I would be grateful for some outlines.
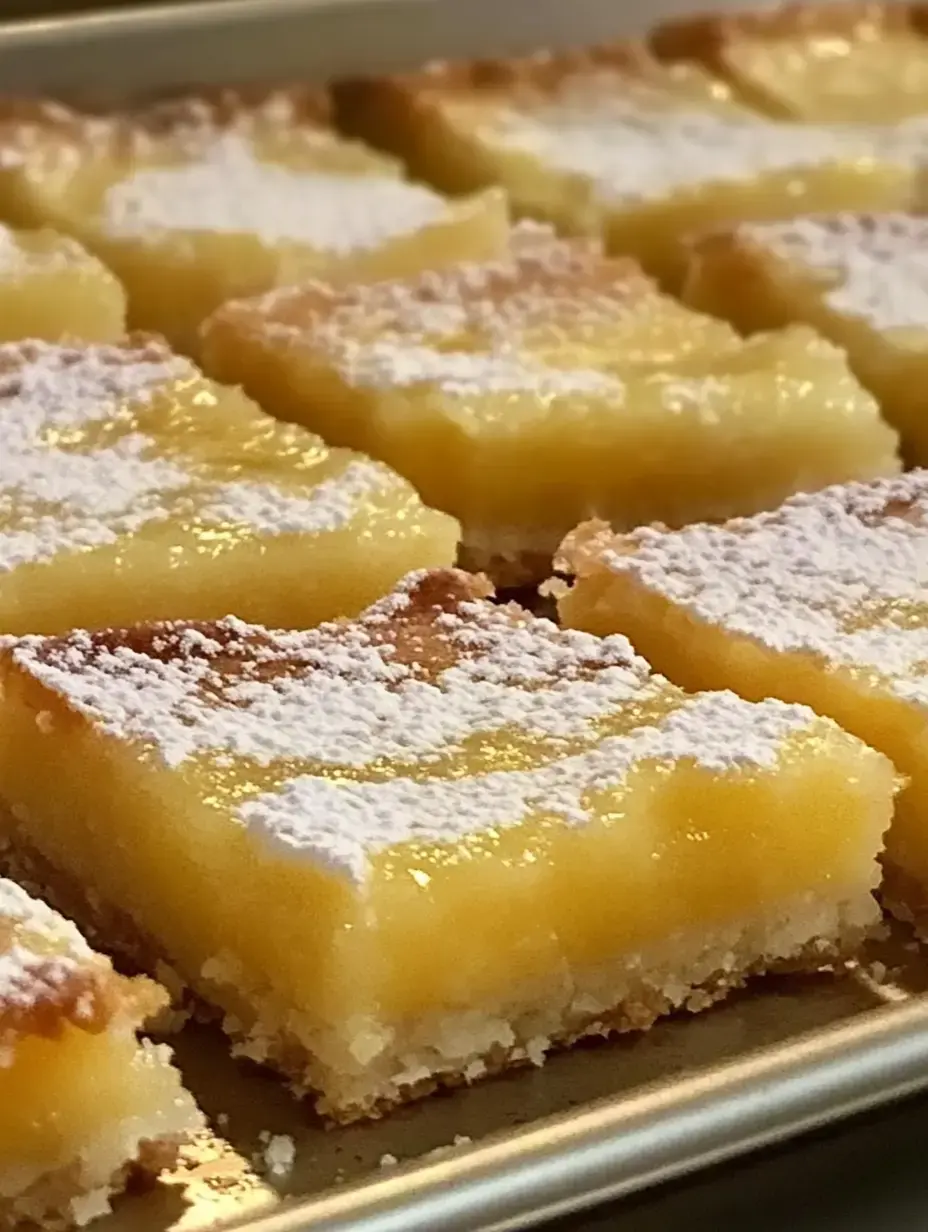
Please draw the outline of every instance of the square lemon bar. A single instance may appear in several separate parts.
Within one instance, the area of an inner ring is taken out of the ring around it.
[[[415,574],[358,618],[305,632],[274,632],[230,618],[211,624],[178,623],[18,640],[0,656],[0,791],[12,804],[12,844],[87,887],[88,903],[113,907],[136,925],[141,946],[156,951],[207,1000],[220,1007],[241,1053],[278,1066],[331,1117],[350,1120],[516,1063],[541,1063],[552,1045],[642,1027],[674,1008],[700,1009],[751,975],[785,964],[814,969],[851,951],[879,916],[871,892],[897,777],[889,761],[803,706],[744,702],[729,692],[690,696],[651,672],[625,639],[565,632],[519,608],[491,603],[480,580],[452,570]]]
[[[453,563],[459,531],[454,520],[423,507],[410,485],[381,464],[327,446],[300,428],[278,424],[239,392],[206,380],[190,361],[175,356],[158,340],[136,335],[119,344],[57,345],[36,341],[0,345],[0,633],[47,632],[173,617],[214,618],[233,610],[258,620],[298,626],[361,609],[412,568]]]
[[[603,634],[621,629],[658,668],[687,688],[731,688],[748,699],[771,697],[807,704],[890,756],[911,781],[898,803],[886,845],[887,897],[896,910],[915,915],[928,929],[928,757],[928,602],[928,471],[919,470],[869,484],[850,484],[792,498],[776,511],[718,526],[694,526],[675,532],[645,527],[623,537],[594,524],[579,528],[562,549],[560,564],[577,578],[559,604],[564,623]]]
[[[673,285],[680,279],[688,234],[732,219],[786,217],[813,210],[906,208],[914,198],[916,177],[909,154],[877,153],[879,141],[864,125],[798,125],[763,116],[736,101],[730,87],[695,64],[659,64],[637,44],[619,44],[559,55],[541,53],[524,60],[432,65],[416,75],[350,83],[335,88],[343,120],[350,129],[404,155],[416,173],[447,190],[462,191],[497,182],[505,187],[516,212],[551,221],[566,233],[604,234],[611,249],[636,255],[648,270]]]
[[[683,18],[666,23],[651,38],[658,55],[675,61],[698,62],[730,83],[739,96],[771,115],[807,121],[893,122],[928,112],[928,44],[920,33],[918,8],[901,3],[880,4],[851,2],[790,4],[765,11]]]
[[[92,951],[74,926],[9,880],[0,879],[0,1228],[60,1228],[83,1224],[110,1209],[110,1197],[121,1190],[134,1170],[156,1173],[173,1162],[180,1144],[204,1124],[171,1063],[169,1049],[137,1039],[137,1030],[168,1001],[162,990],[144,978],[126,980],[114,972],[108,960]]]
[[[928,217],[899,213],[860,215],[842,213],[809,217],[783,222],[744,225],[730,232],[709,236],[695,245],[685,288],[686,300],[702,310],[724,314],[743,330],[766,329],[798,321],[806,322],[846,350],[856,375],[877,397],[888,420],[900,431],[908,458],[920,464],[928,463],[928,420],[925,389],[928,382]]]
[[[633,261],[604,257],[595,239],[557,240],[547,228],[525,222],[513,230],[508,259],[482,264],[468,263],[402,280],[334,288],[315,283],[225,305],[204,327],[203,361],[216,376],[243,385],[269,412],[306,424],[332,443],[359,448],[389,463],[412,482],[427,503],[455,515],[463,525],[463,560],[507,585],[545,577],[559,540],[584,517],[597,514],[626,529],[656,519],[676,525],[771,507],[803,486],[896,472],[896,439],[835,348],[803,328],[744,342],[726,324],[691,311],[660,292]]]
[[[0,225],[0,342],[29,338],[36,338],[54,341],[68,337],[97,342],[114,341],[125,333],[126,323],[125,293],[120,283],[108,269],[74,240],[47,229],[18,232]]]
[[[507,219],[505,204],[497,193],[451,204],[427,188],[404,181],[398,162],[338,137],[330,126],[325,92],[292,89],[252,97],[231,91],[186,97],[134,111],[91,115],[54,102],[12,102],[0,116],[0,215],[21,226],[53,226],[79,239],[107,263],[128,288],[131,326],[163,333],[180,350],[193,351],[199,322],[224,299],[319,274],[387,275],[439,263],[446,258],[487,257],[503,242]]]

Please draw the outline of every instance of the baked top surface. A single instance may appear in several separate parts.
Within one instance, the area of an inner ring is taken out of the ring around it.
[[[627,535],[613,536],[607,529],[579,528],[562,549],[565,564],[582,576],[602,570],[626,576],[640,586],[686,609],[696,618],[780,652],[806,652],[823,664],[851,669],[876,686],[918,705],[928,704],[928,605],[924,602],[928,575],[928,471],[920,469],[889,479],[836,486],[792,498],[775,511],[718,525],[695,525],[673,532],[644,527]]]
[[[234,301],[218,311],[216,321],[287,355],[300,351],[323,356],[349,384],[378,390],[430,383],[452,398],[523,392],[619,396],[623,388],[610,367],[633,368],[640,362],[677,359],[702,346],[720,351],[737,339],[726,326],[695,314],[662,294],[631,259],[605,257],[597,240],[558,240],[548,228],[524,222],[513,229],[509,256],[488,263],[464,263],[402,279],[334,288],[318,283],[279,289],[250,300]],[[617,355],[617,338],[628,336]]]
[[[8,652],[8,670],[24,672],[43,687],[41,706],[53,706],[67,731],[67,712],[91,723],[100,734],[129,744],[153,768],[173,771],[202,799],[227,812],[282,856],[311,860],[362,883],[373,858],[400,843],[453,845],[533,816],[551,816],[558,824],[582,825],[596,815],[595,792],[623,785],[637,762],[691,760],[709,773],[774,769],[787,741],[820,723],[808,709],[771,702],[754,706],[724,692],[689,698],[649,670],[623,637],[598,638],[559,628],[516,607],[490,604],[477,580],[453,571],[414,575],[355,621],[330,624],[305,633],[273,633],[230,618],[211,625],[161,624],[120,632],[20,639]]]
[[[760,176],[882,157],[893,164],[905,162],[906,150],[891,148],[864,125],[793,124],[766,118],[735,101],[729,87],[692,64],[661,65],[642,54],[639,64],[606,55],[609,49],[564,57],[541,55],[507,66],[461,65],[435,66],[431,72],[396,81],[391,88],[405,91],[421,111],[438,111],[451,127],[468,133],[480,146],[532,156],[550,169],[591,180],[598,198],[607,205],[651,200],[714,183],[753,181]]]
[[[603,326],[617,315],[637,312],[653,298],[672,306],[631,258],[606,258],[598,241],[591,239],[561,239],[547,226],[525,221],[512,227],[509,253],[494,261],[461,263],[404,278],[334,287],[319,282],[276,289],[254,299],[235,302],[225,310],[252,327],[290,338],[309,337],[322,345],[398,336],[418,340],[440,339],[444,343],[463,334],[475,334],[489,344],[517,345],[524,329],[548,326],[579,333],[587,326]]]
[[[832,311],[866,320],[875,330],[886,331],[913,329],[924,330],[928,325],[928,217],[902,213],[868,214],[845,213],[797,218],[782,222],[742,225],[734,234],[734,242],[767,253],[820,282],[825,303]]]
[[[175,355],[157,340],[137,335],[118,345],[61,346],[33,341],[0,345],[0,574],[26,564],[51,561],[57,554],[113,545],[128,534],[154,534],[170,520],[217,544],[217,535],[230,545],[243,537],[329,533],[391,506],[409,513],[419,505],[410,487],[385,467],[350,454],[332,453],[310,434],[278,424],[242,398],[205,380],[190,362]]]
[[[0,113],[0,158],[7,170],[23,169],[57,213],[114,241],[155,242],[169,234],[248,236],[266,247],[298,245],[336,256],[372,249],[444,218],[450,208],[436,192],[401,180],[399,167],[390,159],[339,137],[328,124],[328,103],[323,93],[296,89],[275,91],[253,97],[234,91],[187,97],[133,112],[83,113],[60,104],[12,105]]]

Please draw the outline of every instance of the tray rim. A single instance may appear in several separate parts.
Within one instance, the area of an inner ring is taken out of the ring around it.
[[[488,1138],[442,1159],[411,1160],[386,1174],[287,1202],[278,1209],[223,1225],[244,1232],[430,1232],[505,1232],[619,1198],[864,1112],[928,1088],[928,995],[916,995],[903,1002],[882,1006],[726,1061],[674,1076]],[[81,79],[94,59],[127,42],[142,49],[142,39],[172,40],[182,32],[196,49],[221,36],[225,46],[275,22],[280,26],[277,48],[294,45],[295,37],[324,13],[342,20],[362,9],[371,17],[402,8],[432,17],[442,8],[442,0],[170,0],[156,4],[0,21],[0,89],[57,89],[48,79]],[[590,41],[601,33],[576,38],[585,25],[576,10],[614,17],[609,0],[585,0],[569,7],[565,0],[508,0],[555,33],[541,41]],[[648,25],[668,12],[693,8],[684,0],[657,0],[644,15]],[[164,87],[191,84],[190,74],[158,73]],[[498,0],[474,0],[466,6],[472,22],[482,3],[486,12],[498,11]],[[255,48],[254,76],[270,76],[269,43],[265,70],[259,48]],[[77,73],[68,70],[77,51]]]

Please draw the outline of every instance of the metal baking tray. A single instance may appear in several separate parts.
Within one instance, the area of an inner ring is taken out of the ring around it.
[[[666,1020],[647,1033],[554,1056],[542,1070],[516,1073],[410,1107],[377,1124],[327,1131],[269,1075],[230,1059],[222,1035],[208,1026],[188,1026],[173,1041],[187,1082],[211,1120],[212,1131],[162,1185],[121,1202],[116,1213],[94,1226],[101,1232],[186,1232],[219,1225],[264,1232],[503,1232],[632,1192],[928,1087],[928,958],[901,930],[873,946],[854,975],[766,980],[707,1013]],[[309,79],[411,66],[436,56],[499,54],[614,37],[686,8],[685,0],[657,0],[625,10],[613,0],[243,0],[202,0],[182,5],[161,5],[0,24],[0,90],[117,94],[225,81]],[[272,1135],[291,1137],[296,1150],[293,1168],[279,1179],[267,1175],[266,1148]]]

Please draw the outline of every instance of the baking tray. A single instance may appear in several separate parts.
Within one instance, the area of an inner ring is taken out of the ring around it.
[[[404,1109],[379,1124],[327,1131],[270,1076],[231,1058],[217,1029],[189,1026],[174,1039],[179,1065],[213,1126],[174,1173],[152,1191],[128,1197],[113,1215],[93,1226],[100,1232],[189,1232],[219,1225],[265,1232],[502,1232],[626,1194],[928,1088],[928,958],[901,928],[870,948],[857,971],[841,980],[823,977],[767,980],[705,1014],[668,1019],[645,1034],[557,1055],[541,1070],[516,1073]],[[501,54],[623,35],[687,7],[685,0],[658,0],[623,11],[611,0],[225,0],[185,3],[0,24],[0,90],[117,94],[217,82],[324,77],[412,66],[435,56]],[[267,1175],[269,1140],[278,1134],[293,1139],[294,1167],[280,1178]]]

